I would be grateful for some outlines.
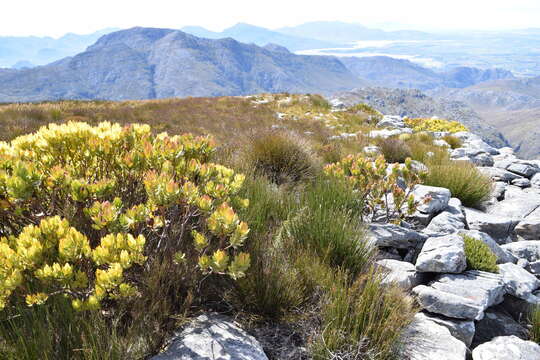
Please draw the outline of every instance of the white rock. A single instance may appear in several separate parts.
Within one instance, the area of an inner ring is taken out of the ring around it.
[[[386,259],[377,261],[377,265],[378,264],[388,270],[388,273],[384,280],[386,282],[395,282],[401,287],[406,290],[409,290],[416,286],[421,284],[423,280],[423,274],[416,272],[414,265],[408,262]]]
[[[508,217],[500,216],[494,214],[487,214],[478,210],[470,208],[466,208],[464,209],[467,222],[471,230],[477,230],[488,234],[494,238],[499,244],[504,243],[519,221]]]
[[[418,211],[429,214],[435,214],[445,210],[451,197],[451,192],[446,188],[422,185],[416,185],[414,188],[413,193],[415,200],[419,202]]]
[[[382,247],[391,247],[400,249],[415,248],[419,245],[423,244],[427,237],[427,236],[413,230],[393,224],[369,224],[368,241],[375,246]]]
[[[466,259],[464,249],[464,242],[462,237],[456,234],[439,237],[432,237],[426,240],[418,257],[416,263],[416,271],[421,272],[450,273],[462,273],[466,268]]]
[[[530,262],[540,261],[540,239],[535,241],[520,241],[507,244],[500,246],[505,250],[512,254],[516,257],[525,259]]]
[[[508,293],[512,295],[527,301],[536,299],[532,297],[534,291],[540,288],[540,281],[535,276],[516,264],[507,263],[499,265],[499,272],[505,284]]]
[[[431,237],[448,235],[465,228],[465,217],[461,209],[461,201],[456,198],[451,198],[445,211],[442,212],[431,220],[429,224],[422,232]]]
[[[536,360],[540,359],[540,345],[537,344],[531,341],[526,341],[514,336],[504,336],[500,337],[497,337],[486,343],[480,345],[473,350],[472,355],[473,360]]]
[[[454,319],[446,317],[439,315],[424,313],[419,313],[419,316],[424,317],[436,323],[445,327],[450,331],[451,335],[464,343],[468,348],[471,344],[475,333],[475,322],[471,320],[464,320]]]

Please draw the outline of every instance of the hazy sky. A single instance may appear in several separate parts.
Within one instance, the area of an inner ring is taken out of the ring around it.
[[[0,11],[0,35],[46,35],[59,36],[67,32],[86,33],[109,27],[125,28],[135,26],[178,28],[187,25],[200,25],[216,31],[239,22],[244,22],[271,28],[294,25],[309,21],[324,20],[337,20],[371,25],[385,23],[399,23],[408,28],[427,29],[500,29],[540,27],[540,0],[330,0],[269,0],[265,1],[249,0],[103,0],[1,0]]]

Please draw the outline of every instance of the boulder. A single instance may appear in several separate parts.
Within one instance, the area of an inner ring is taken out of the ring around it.
[[[535,241],[520,241],[507,244],[500,246],[505,250],[511,253],[517,258],[521,258],[525,259],[530,262],[540,261],[540,240]]]
[[[494,240],[486,233],[475,230],[461,230],[457,233],[460,235],[468,236],[481,241],[484,242],[497,257],[497,263],[517,263],[517,258],[510,253],[505,250]]]
[[[475,322],[471,320],[461,320],[445,317],[441,315],[437,315],[428,313],[419,313],[419,316],[423,316],[432,321],[447,328],[450,332],[452,336],[463,342],[469,348],[474,338],[475,332]]]
[[[540,281],[535,276],[516,264],[507,263],[498,265],[500,274],[506,287],[507,293],[519,298],[526,300],[534,299],[533,291],[537,290],[540,286]]]
[[[492,193],[492,197],[498,200],[503,200],[505,195],[506,189],[508,186],[508,184],[504,182],[498,181],[494,183],[494,185]]]
[[[385,268],[388,272],[388,273],[384,280],[386,282],[395,282],[401,287],[406,290],[409,290],[418,285],[422,283],[424,275],[416,271],[415,266],[411,263],[407,262],[387,259],[377,261],[377,264]]]
[[[469,229],[484,232],[491,236],[500,244],[505,243],[508,237],[511,233],[519,221],[508,217],[506,217],[497,215],[493,213],[491,215],[472,208],[465,208],[464,210]]]
[[[540,274],[540,261],[530,262],[527,261],[527,263],[524,268],[529,272],[537,276],[539,276]]]
[[[378,155],[382,153],[380,147],[376,146],[367,146],[363,148],[363,152],[368,155],[375,156],[373,155]]]
[[[445,140],[441,139],[436,139],[433,141],[433,145],[437,146],[450,148],[451,146]]]
[[[412,134],[412,129],[408,128],[403,128],[399,129],[395,129],[389,130],[390,129],[373,130],[369,132],[369,137],[374,138],[381,138],[385,139],[390,137],[399,135],[404,134]]]
[[[521,192],[521,194],[512,194],[507,188],[507,195],[505,199],[492,206],[487,209],[487,213],[510,218],[518,219],[520,220],[530,215],[535,210],[540,207],[540,195]]]
[[[416,185],[413,190],[414,199],[419,202],[418,210],[423,213],[430,214],[435,214],[445,210],[451,197],[451,191],[445,188],[422,185]]]
[[[535,240],[540,239],[540,206],[531,213],[522,220],[522,221],[518,223],[514,230],[515,233],[521,237],[526,240]]]
[[[382,120],[377,123],[377,127],[386,128],[403,128],[407,127],[401,116],[398,116],[384,115],[382,119]]]
[[[508,360],[512,359],[519,360],[536,360],[540,359],[540,345],[537,344],[531,341],[526,341],[514,336],[500,336],[486,343],[480,345],[473,350],[472,355],[472,360]]]
[[[445,211],[434,217],[426,228],[421,232],[431,237],[448,235],[465,228],[465,217],[461,209],[461,201],[456,198],[451,198]]]
[[[508,183],[509,183],[513,180],[520,178],[521,178],[521,176],[506,170],[500,168],[494,167],[478,167],[478,170],[485,175],[491,178],[492,180],[497,181],[502,181]]]
[[[511,184],[517,186],[521,188],[527,188],[531,186],[531,183],[529,179],[525,178],[519,178],[512,181]]]
[[[476,323],[476,329],[473,341],[473,348],[481,344],[489,341],[498,336],[509,336],[513,335],[523,339],[527,339],[527,330],[510,316],[507,312],[502,309],[500,305],[496,307],[486,310],[484,318]]]
[[[229,360],[268,360],[261,346],[256,339],[246,333],[230,318],[222,315],[214,314],[204,314],[189,323],[180,333],[175,335],[167,349],[162,353],[151,358],[151,360],[206,360],[210,359]]]
[[[533,186],[540,187],[540,173],[538,173],[534,175],[533,176],[531,179],[531,185]]]
[[[505,294],[505,287],[500,275],[481,271],[470,270],[460,274],[446,274],[437,276],[428,286],[424,285],[420,285],[414,288],[413,292],[422,308],[429,312],[443,315],[448,317],[460,319],[479,320],[483,318],[485,309],[502,302]]]
[[[404,331],[400,339],[403,346],[400,350],[399,359],[416,360],[466,360],[467,349],[464,343],[452,336],[448,328],[433,321],[432,321],[422,314],[417,314],[412,322]]]
[[[462,237],[456,234],[453,234],[444,236],[428,238],[424,244],[416,262],[416,271],[421,272],[452,273],[462,273],[466,268],[466,259],[464,249],[464,242]]]
[[[422,244],[427,238],[427,236],[416,231],[392,224],[369,224],[368,239],[373,245],[380,247],[391,247],[401,249],[414,248]]]
[[[504,300],[500,305],[504,310],[507,313],[516,321],[520,323],[527,319],[531,311],[535,305],[540,305],[540,301],[534,301],[530,302],[507,294],[504,298]],[[539,294],[535,294],[537,298],[540,299]]]
[[[490,154],[482,152],[472,157],[470,157],[471,162],[477,166],[486,167],[491,167],[494,165],[494,161],[492,156]]]
[[[515,162],[514,162],[505,168],[509,171],[527,178],[531,178],[534,175],[540,172],[540,169],[537,167],[527,163]]]

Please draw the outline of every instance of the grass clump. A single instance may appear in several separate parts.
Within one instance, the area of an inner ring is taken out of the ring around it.
[[[530,312],[529,317],[529,325],[530,323],[529,336],[530,340],[531,340],[539,344],[540,344],[540,305],[535,305],[537,306],[533,306]]]
[[[468,207],[479,207],[483,202],[489,198],[492,190],[492,180],[483,174],[472,164],[467,162],[448,160],[442,160],[441,162],[431,161],[428,159],[427,163],[429,170],[424,182],[425,186],[426,185],[448,188],[454,197],[459,198],[463,204]]]
[[[299,138],[289,133],[280,131],[272,131],[253,137],[245,152],[247,161],[250,167],[258,174],[264,175],[273,182],[279,185],[286,183],[294,183],[306,180],[313,177],[317,171],[317,166],[307,143]]]
[[[377,145],[378,145],[387,162],[392,163],[404,163],[406,159],[411,157],[412,153],[410,148],[405,141],[395,138],[387,138],[379,141]]]
[[[446,141],[450,146],[453,150],[454,149],[462,147],[463,143],[461,139],[455,136],[451,135],[447,135],[443,137],[442,136],[442,140]]]
[[[467,261],[467,269],[472,270],[478,270],[495,273],[498,273],[497,258],[495,254],[491,250],[487,244],[482,241],[469,236],[463,236],[464,244],[465,254]]]

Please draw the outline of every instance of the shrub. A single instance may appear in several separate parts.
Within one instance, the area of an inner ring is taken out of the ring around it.
[[[467,162],[448,160],[435,164],[427,163],[429,170],[424,182],[427,185],[442,187],[449,189],[454,197],[459,198],[466,207],[479,207],[483,202],[489,198],[492,190],[492,183],[491,179],[484,175],[473,165]]]
[[[540,344],[540,305],[536,305],[534,306],[533,306],[529,315],[529,322],[530,326],[529,335],[530,340],[531,340],[539,344]]]
[[[0,307],[8,305],[13,296],[24,297],[29,305],[42,304],[51,296],[69,296],[75,309],[97,309],[107,299],[113,300],[134,295],[138,292],[131,270],[157,254],[173,256],[180,261],[188,261],[205,273],[228,274],[234,278],[242,277],[249,264],[249,255],[239,251],[249,231],[247,223],[241,221],[230,204],[247,205],[247,201],[236,196],[245,177],[208,160],[214,149],[211,139],[186,135],[169,137],[166,133],[153,138],[150,126],[140,125],[122,127],[104,122],[95,128],[83,123],[69,123],[61,126],[52,124],[33,134],[16,138],[10,144],[0,143],[0,196],[3,200],[0,233],[4,235],[0,243]]]
[[[498,273],[497,261],[497,257],[491,250],[487,244],[480,240],[467,236],[463,236],[464,243],[465,249],[465,254],[467,261],[467,269],[472,270],[478,270],[490,272],[494,273]]]
[[[246,150],[246,156],[249,166],[258,173],[265,176],[278,185],[290,182],[297,182],[309,179],[316,174],[316,164],[314,160],[308,144],[291,134],[277,131],[262,134],[254,137]]]
[[[447,135],[442,138],[442,139],[448,143],[452,149],[454,149],[462,147],[463,143],[462,140],[455,136],[449,135]]]
[[[411,191],[420,181],[421,176],[413,171],[410,159],[406,159],[404,166],[394,166],[388,175],[387,171],[388,165],[383,156],[378,157],[375,161],[361,155],[349,155],[340,162],[325,166],[325,173],[340,179],[344,179],[349,182],[363,207],[361,218],[368,218],[373,219],[382,212],[387,221],[403,218],[407,214],[412,214],[416,209],[417,205]],[[404,191],[398,184],[400,177],[407,185]]]
[[[387,161],[391,163],[403,163],[406,159],[411,157],[411,151],[408,145],[403,141],[398,139],[392,138],[388,138],[382,140],[377,143],[380,148],[382,153]]]
[[[390,285],[383,283],[384,275],[372,269],[349,286],[349,280],[345,273],[337,271],[327,281],[328,293],[325,297],[321,312],[323,320],[322,326],[324,330],[319,341],[315,344],[315,359],[337,358],[342,359],[393,359],[399,347],[399,340],[403,330],[412,320],[417,310],[414,306],[412,300],[395,284]]]
[[[404,122],[416,132],[421,131],[446,132],[454,133],[464,131],[468,131],[467,127],[456,121],[452,121],[443,119],[433,118],[406,118]]]

